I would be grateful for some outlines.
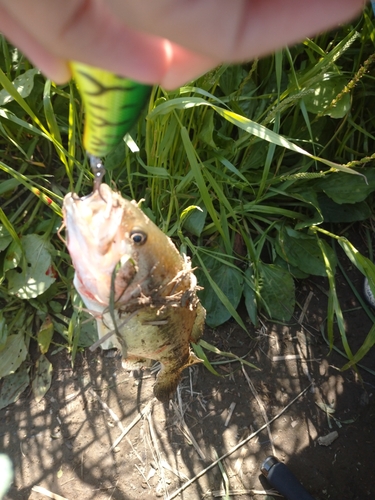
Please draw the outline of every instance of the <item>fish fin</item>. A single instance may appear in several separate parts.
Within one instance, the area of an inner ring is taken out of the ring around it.
[[[194,364],[202,363],[203,361],[192,352],[190,352],[189,358],[186,364],[185,363],[181,369],[181,373],[185,368],[195,365]]]
[[[172,396],[176,390],[181,378],[181,373],[173,373],[164,371],[160,372],[154,387],[153,390],[154,395],[159,401],[164,402],[168,402],[172,397]]]
[[[202,336],[205,323],[206,315],[206,311],[203,306],[199,303],[198,302],[197,309],[197,314],[192,330],[191,334],[190,339],[193,343],[197,343]]]
[[[122,368],[129,371],[132,370],[136,370],[144,367],[146,368],[150,367],[153,362],[152,360],[143,358],[140,358],[136,356],[128,355],[127,358],[123,359],[122,362]]]
[[[176,390],[181,378],[182,371],[186,368],[203,361],[194,354],[195,353],[190,352],[189,357],[186,363],[182,366],[177,369],[175,368],[177,367],[169,368],[162,367],[162,369],[159,373],[153,390],[155,397],[162,402],[167,402],[171,399],[173,395]]]

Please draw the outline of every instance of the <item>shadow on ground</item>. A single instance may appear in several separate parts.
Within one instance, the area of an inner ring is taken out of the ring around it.
[[[1,449],[11,457],[15,470],[15,480],[6,498],[17,500],[46,498],[44,493],[32,488],[40,487],[68,499],[120,500],[174,498],[177,490],[248,436],[272,419],[271,424],[181,492],[178,498],[195,499],[222,497],[227,489],[233,500],[247,498],[264,499],[266,484],[258,478],[260,465],[266,456],[274,454],[290,468],[317,500],[330,499],[351,500],[375,497],[375,414],[375,378],[364,370],[339,372],[345,361],[336,351],[331,354],[320,333],[325,315],[324,279],[302,284],[298,299],[300,307],[293,322],[283,325],[268,322],[255,329],[249,325],[249,336],[231,321],[214,331],[207,330],[204,339],[223,351],[229,351],[256,365],[259,371],[220,356],[212,357],[220,377],[213,375],[202,366],[195,366],[186,372],[175,399],[168,406],[152,400],[152,387],[156,377],[148,371],[131,373],[123,370],[118,355],[112,358],[98,351],[81,353],[73,370],[67,355],[60,353],[49,358],[54,366],[53,383],[45,398],[37,404],[26,391],[18,402],[1,411]],[[340,293],[348,311],[346,317],[349,341],[360,346],[371,325],[344,284]],[[337,430],[338,438],[328,446],[319,445],[318,438]],[[363,359],[363,365],[374,368],[375,352]],[[115,441],[127,426],[131,427],[125,437],[111,450]]]

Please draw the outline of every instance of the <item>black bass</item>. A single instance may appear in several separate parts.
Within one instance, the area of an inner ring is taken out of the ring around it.
[[[120,346],[127,362],[143,363],[147,359],[160,361],[162,367],[154,387],[154,394],[160,401],[167,401],[177,388],[183,369],[201,361],[190,351],[190,342],[197,342],[202,334],[205,318],[205,311],[196,295],[197,283],[188,258],[181,256],[172,242],[142,211],[135,202],[128,201],[104,183],[89,196],[82,198],[73,193],[66,194],[63,205],[64,221],[67,232],[67,245],[75,270],[74,284],[89,311],[97,320],[99,339],[113,330],[117,331],[102,347]]]

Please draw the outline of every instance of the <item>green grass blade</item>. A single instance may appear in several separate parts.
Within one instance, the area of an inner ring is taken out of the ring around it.
[[[53,109],[51,99],[51,87],[52,83],[51,80],[46,80],[44,88],[43,99],[44,112],[45,116],[49,129],[50,134],[50,138],[53,139],[54,144],[62,145],[62,140],[59,127],[57,123],[56,116]],[[57,152],[62,163],[67,167],[67,160],[63,147],[57,148]]]
[[[16,231],[4,212],[0,207],[0,220],[2,224],[6,229],[12,238],[14,242],[18,245],[22,252],[23,252],[23,248],[19,237]]]
[[[191,142],[186,128],[182,126],[181,131],[181,136],[183,143],[191,168],[203,201],[214,223],[217,230],[225,241],[225,236],[222,229],[221,224],[216,211],[213,205],[211,197],[208,190],[201,171],[202,167],[197,160],[196,153]]]
[[[354,362],[353,361],[353,355],[351,350],[347,339],[346,332],[345,324],[342,312],[337,295],[336,289],[336,285],[334,276],[333,267],[330,261],[329,257],[323,244],[320,238],[316,235],[318,244],[321,250],[323,256],[330,288],[330,296],[331,305],[329,302],[331,316],[330,321],[330,327],[332,330],[333,314],[334,312],[336,319],[344,349],[350,363]],[[333,332],[331,332],[330,344],[333,345]]]
[[[211,344],[207,342],[202,339],[200,339],[199,344],[200,346],[209,351],[220,356],[230,358],[235,361],[237,361],[242,364],[245,364],[250,367],[257,370],[260,370],[257,366],[238,356],[230,352],[221,351],[221,350]]]
[[[213,374],[218,377],[222,377],[222,375],[217,372],[211,364],[206,355],[199,342],[198,344],[193,343],[191,344],[193,348],[194,352],[197,356],[199,358],[203,361],[204,366]]]

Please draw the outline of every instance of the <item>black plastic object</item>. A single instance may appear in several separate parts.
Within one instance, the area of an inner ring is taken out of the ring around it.
[[[267,479],[271,486],[277,490],[288,500],[315,500],[305,489],[294,475],[285,464],[279,462],[277,458],[273,456],[268,456],[261,466],[261,472]]]

